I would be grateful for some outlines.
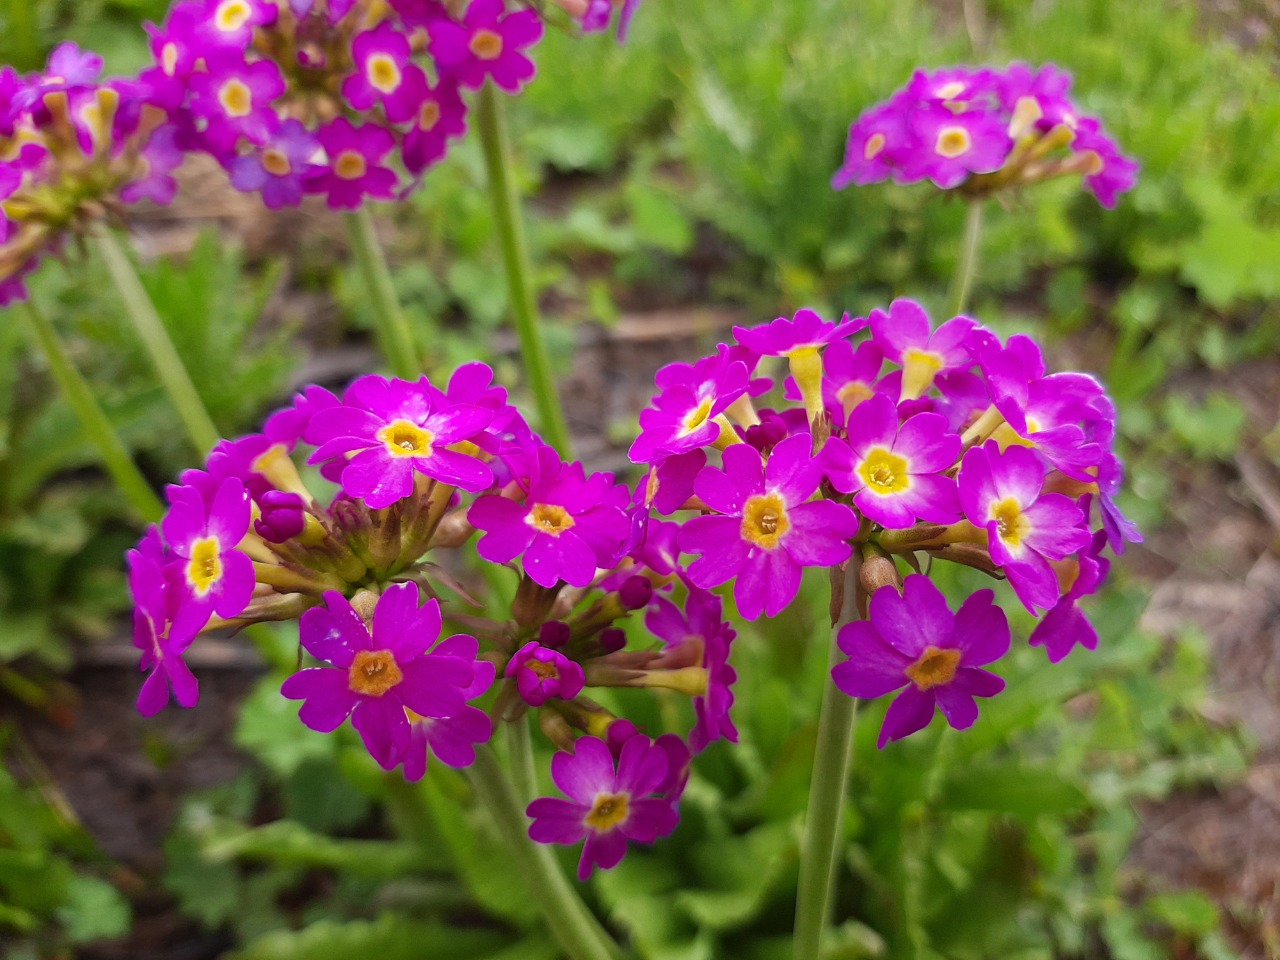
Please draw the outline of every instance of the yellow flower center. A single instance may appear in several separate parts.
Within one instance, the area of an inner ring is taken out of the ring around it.
[[[387,452],[396,457],[426,457],[432,454],[434,435],[430,432],[407,420],[398,419],[379,430],[376,436],[384,445]]]
[[[858,381],[850,381],[837,391],[837,396],[846,410],[851,410],[859,404],[874,395],[873,389],[865,383]]]
[[[380,697],[400,683],[403,679],[403,673],[390,650],[380,650],[378,651],[358,651],[355,655],[349,670],[348,684],[351,691],[368,696]]]
[[[936,94],[940,99],[947,100],[953,99],[961,94],[965,88],[964,82],[956,80],[945,84],[936,90]]]
[[[559,676],[558,669],[555,664],[536,659],[531,659],[524,666],[533,672],[540,680],[557,679]]]
[[[540,532],[546,533],[557,537],[562,533],[575,525],[575,521],[565,508],[560,505],[535,503],[526,518],[526,522]]]
[[[503,51],[503,38],[496,32],[482,29],[476,32],[470,40],[469,47],[474,56],[482,60],[489,61],[497,59]]]
[[[712,406],[712,399],[708,397],[702,400],[697,407],[690,411],[684,418],[679,435],[681,437],[687,436],[699,428],[709,419]]]
[[[291,171],[291,165],[286,155],[281,151],[274,149],[269,149],[263,152],[262,165],[267,172],[278,177],[287,176]]]
[[[360,152],[353,150],[347,150],[340,153],[334,165],[334,172],[341,178],[349,180],[359,179],[365,175],[367,168],[366,160]]]
[[[221,549],[219,541],[216,537],[206,537],[196,541],[193,546],[186,574],[188,582],[196,591],[199,596],[204,596],[222,577]]]
[[[941,649],[931,645],[926,647],[918,659],[904,670],[906,674],[919,690],[926,690],[949,683],[953,680],[961,659],[961,652],[956,649]]]
[[[940,129],[937,138],[935,148],[936,153],[947,159],[954,159],[968,152],[971,146],[971,138],[969,132],[962,126],[949,126]]]
[[[586,824],[592,829],[598,832],[608,832],[626,821],[629,814],[629,794],[624,792],[615,794],[601,793],[596,796],[591,809],[585,819]]]
[[[252,111],[252,92],[244,82],[234,78],[229,80],[220,88],[218,96],[221,105],[225,113],[229,116],[237,118],[248,116]]]
[[[1032,529],[1016,498],[1008,497],[991,507],[990,519],[996,522],[998,535],[1003,542],[1010,547],[1016,548],[1020,547],[1023,539]]]
[[[178,56],[178,51],[176,47],[173,43],[166,43],[162,48],[160,60],[163,71],[166,75],[171,76],[175,75]]]
[[[243,0],[225,0],[218,7],[214,17],[216,26],[220,31],[231,32],[240,29],[248,20],[252,13],[251,7]]]
[[[375,54],[368,59],[366,66],[366,73],[370,84],[381,93],[388,94],[393,92],[399,87],[402,77],[400,68],[393,58],[385,54]]]
[[[441,109],[439,104],[433,100],[427,100],[423,104],[420,110],[418,120],[418,125],[420,129],[428,131],[434,128],[439,121],[441,116]]]
[[[1019,139],[1033,132],[1035,123],[1043,118],[1043,110],[1035,97],[1025,96],[1018,99],[1015,106],[1008,129],[1009,136],[1014,139]]]
[[[777,492],[750,497],[745,506],[741,529],[742,537],[752,543],[769,550],[776,548],[791,526],[782,497]]]
[[[909,488],[911,483],[908,473],[908,463],[906,459],[881,446],[871,450],[858,468],[858,474],[873,493],[887,495],[899,493]]]
[[[886,144],[886,139],[883,134],[878,132],[869,137],[864,147],[864,159],[869,161],[874,159],[884,148]]]

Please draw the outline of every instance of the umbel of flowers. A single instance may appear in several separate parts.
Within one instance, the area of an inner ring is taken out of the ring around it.
[[[168,110],[149,96],[145,85],[130,79],[99,80],[103,60],[69,42],[56,47],[43,72],[23,77],[6,66],[0,73],[0,306],[27,298],[24,279],[48,253],[56,253],[69,235],[84,236],[101,220],[120,220],[124,206],[146,199],[162,204],[170,202],[177,188],[171,172],[181,162],[177,128]]]
[[[468,107],[463,94],[490,81],[508,93],[517,93],[536,72],[528,52],[544,32],[537,12],[496,0],[445,3],[434,0],[183,0],[173,7],[162,27],[150,27],[154,66],[141,75],[161,100],[184,117],[187,147],[208,153],[228,170],[232,184],[242,191],[259,192],[268,208],[298,205],[305,194],[322,194],[333,209],[354,209],[368,199],[389,200],[409,190],[425,170],[445,156],[449,142],[466,132]]]
[[[891,179],[904,184],[928,179],[943,190],[957,189],[968,196],[979,197],[1065,175],[1083,175],[1083,185],[1105,207],[1114,207],[1117,195],[1134,186],[1138,164],[1120,152],[1098,118],[1084,114],[1069,96],[1072,79],[1068,73],[1050,64],[1034,70],[1025,63],[1014,63],[1003,69],[959,67],[915,72],[909,83],[884,103],[867,110],[849,128],[844,162],[831,181],[836,189]]]
[[[1039,347],[1025,335],[1002,341],[970,317],[955,317],[935,327],[917,302],[900,300],[866,318],[825,321],[810,310],[753,329],[735,328],[736,342],[694,364],[675,364],[658,372],[659,395],[642,415],[631,458],[649,467],[641,504],[656,513],[684,515],[675,543],[682,553],[696,555],[686,574],[693,587],[706,590],[731,582],[740,613],[748,619],[776,615],[795,599],[803,567],[835,568],[857,553],[862,566],[856,606],[864,618],[845,625],[838,639],[848,659],[834,669],[836,686],[852,697],[875,698],[900,689],[880,732],[880,746],[926,727],[938,706],[952,727],[969,727],[977,717],[976,699],[997,694],[1005,683],[985,668],[1008,651],[1011,632],[991,590],[978,591],[953,612],[936,586],[920,571],[920,557],[963,564],[1008,582],[1016,599],[1041,620],[1029,639],[1056,663],[1078,645],[1094,648],[1098,638],[1077,602],[1097,588],[1106,572],[1105,547],[1119,552],[1139,535],[1113,503],[1123,472],[1113,449],[1115,410],[1099,383],[1082,373],[1047,373]],[[783,362],[782,407],[757,407],[776,381],[760,373]]]
[[[284,682],[283,696],[302,701],[300,720],[315,731],[333,731],[349,718],[376,762],[418,780],[432,755],[449,766],[468,767],[497,722],[523,720],[531,711],[549,740],[564,751],[552,773],[585,812],[567,827],[564,810],[548,798],[534,805],[536,836],[567,842],[584,839],[583,870],[617,863],[630,840],[649,841],[672,830],[691,755],[719,737],[737,738],[728,716],[735,676],[726,663],[734,632],[723,619],[719,597],[693,587],[672,589],[679,580],[674,524],[633,525],[632,492],[608,474],[588,474],[580,463],[566,463],[531,431],[483,364],[461,367],[445,387],[368,375],[352,384],[341,398],[314,386],[268,420],[261,433],[217,445],[203,470],[190,470],[168,492],[169,510],[128,557],[135,600],[135,641],[148,674],[137,703],[142,713],[153,714],[171,698],[192,707],[199,689],[182,656],[201,631],[300,617],[300,643],[314,661]],[[687,739],[670,733],[652,739],[592,699],[592,688],[661,688],[692,697],[695,720]],[[510,614],[501,620],[478,616],[466,582],[464,552],[474,550],[482,561],[510,568]],[[589,776],[611,800],[580,792]],[[496,687],[484,711],[473,702]],[[319,468],[318,478],[304,481],[307,463]]]

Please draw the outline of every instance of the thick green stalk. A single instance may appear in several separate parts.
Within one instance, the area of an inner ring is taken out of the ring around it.
[[[146,292],[129,257],[112,232],[105,228],[97,232],[94,241],[125,307],[125,313],[140,338],[163,387],[168,394],[191,441],[201,456],[206,455],[220,439],[220,434],[204,405],[152,302]]]
[[[163,505],[135,464],[128,451],[97,402],[90,386],[73,364],[50,321],[33,302],[27,301],[19,306],[34,340],[46,358],[55,381],[79,421],[85,436],[97,449],[104,465],[135,511],[148,522],[158,521],[163,511]]]
[[[566,879],[550,849],[528,839],[525,803],[520,800],[491,747],[478,748],[475,763],[466,770],[477,796],[489,812],[513,855],[517,869],[526,878],[553,935],[571,960],[616,960],[620,951]]]
[[[393,374],[400,379],[415,380],[423,373],[421,358],[415,345],[410,326],[397,297],[383,249],[378,241],[372,216],[366,206],[347,215],[348,238],[373,306],[373,317],[381,349]]]
[[[510,301],[525,368],[538,410],[542,436],[565,457],[572,456],[570,437],[557,391],[537,309],[519,199],[514,179],[501,97],[490,81],[481,91],[477,110],[478,122],[489,182],[489,188],[500,237]]]
[[[513,721],[502,723],[506,736],[512,785],[520,802],[527,805],[536,795],[536,769],[528,715],[523,716]]]
[[[823,694],[808,807],[800,854],[800,871],[793,946],[794,960],[813,960],[819,956],[823,933],[828,923],[842,845],[839,843],[852,753],[853,733],[857,702],[835,686],[828,669]],[[829,669],[843,657],[837,645],[839,629],[857,617],[857,594],[860,557],[856,550],[843,571],[842,607],[830,635]]]
[[[985,201],[982,197],[968,201],[962,244],[955,272],[952,279],[949,297],[952,316],[963,314],[967,307],[976,273],[980,251]]]

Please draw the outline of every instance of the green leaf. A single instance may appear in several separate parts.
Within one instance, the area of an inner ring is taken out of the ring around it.
[[[1028,821],[1043,815],[1059,816],[1075,812],[1085,807],[1087,802],[1082,790],[1052,769],[1016,762],[994,763],[968,763],[962,768],[949,770],[940,794],[939,807],[951,811],[974,810],[1008,813]]]
[[[625,194],[629,207],[632,226],[638,241],[678,256],[687,252],[692,247],[694,236],[692,225],[683,210],[669,197],[653,185],[633,180],[626,185]]]
[[[58,916],[71,940],[79,943],[121,937],[129,931],[131,918],[130,906],[125,897],[111,884],[96,877],[81,874],[76,876],[68,885],[65,904],[58,910]]]
[[[365,876],[392,877],[421,868],[424,863],[423,853],[412,843],[395,841],[335,839],[312,831],[301,824],[285,820],[250,829],[230,820],[210,825],[208,835],[202,839],[202,851],[212,862],[224,862],[237,858],[268,861],[279,864],[331,868]]]
[[[1218,929],[1220,922],[1219,909],[1206,895],[1198,891],[1188,890],[1162,893],[1151,896],[1143,904],[1145,910],[1180,934],[1191,937],[1199,937]]]
[[[349,960],[366,957],[382,960],[421,960],[428,957],[438,957],[450,960],[484,960],[502,947],[506,938],[494,931],[473,928],[467,930],[453,929],[437,922],[416,920],[397,914],[387,913],[372,921],[344,922],[325,920],[314,923],[299,931],[275,931],[259,937],[243,949],[227,955],[227,960]]]

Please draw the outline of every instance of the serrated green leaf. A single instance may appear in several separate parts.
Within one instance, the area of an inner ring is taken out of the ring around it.
[[[107,881],[80,873],[70,881],[66,894],[66,901],[59,909],[58,916],[69,938],[78,943],[122,937],[130,930],[131,910],[127,899]]]

